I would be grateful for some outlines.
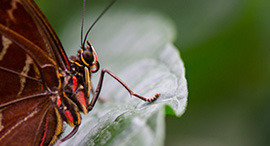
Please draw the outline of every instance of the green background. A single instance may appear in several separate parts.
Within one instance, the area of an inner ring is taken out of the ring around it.
[[[246,145],[269,145],[270,128],[269,124],[270,118],[269,110],[270,104],[269,96],[270,78],[269,79],[270,67],[270,45],[269,41],[270,35],[270,0],[264,0],[169,0],[165,1],[157,0],[118,0],[112,9],[117,8],[121,5],[150,11],[156,11],[166,15],[174,22],[177,30],[177,38],[174,43],[181,53],[181,57],[185,63],[189,94],[188,101],[188,106],[185,114],[180,118],[169,116],[166,117],[166,136],[165,145],[198,145],[202,146],[207,145],[228,145],[233,146]],[[38,3],[59,35],[63,27],[73,12],[81,10],[82,0],[40,0]],[[101,0],[89,0],[86,4],[94,7],[98,5],[105,7],[109,1]]]

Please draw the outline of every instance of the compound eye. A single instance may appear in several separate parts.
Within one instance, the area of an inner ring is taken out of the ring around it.
[[[94,59],[93,54],[89,51],[91,50],[84,50],[81,57],[82,60],[85,65],[89,66],[89,63],[91,65]]]

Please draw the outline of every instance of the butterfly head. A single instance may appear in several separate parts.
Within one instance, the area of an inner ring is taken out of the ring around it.
[[[91,72],[94,73],[98,71],[99,69],[99,64],[97,60],[97,55],[95,50],[91,43],[88,40],[87,42],[87,47],[85,48],[81,47],[83,48],[78,52],[77,57],[79,58],[81,65],[85,66],[89,68],[90,68]]]
[[[99,64],[97,60],[97,54],[94,48],[90,42],[88,40],[87,42],[87,47],[81,47],[81,48],[78,52],[76,56],[71,56],[70,59],[71,64],[75,67],[73,68],[74,72],[75,70],[80,72],[85,70],[87,68],[88,71],[89,69],[89,72],[94,73],[98,71],[99,69]]]

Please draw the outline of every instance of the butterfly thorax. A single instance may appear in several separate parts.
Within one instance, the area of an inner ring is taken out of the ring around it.
[[[88,112],[87,108],[89,105],[89,100],[91,88],[91,73],[95,72],[99,69],[98,63],[96,60],[96,54],[93,48],[90,43],[86,49],[80,49],[77,54],[77,56],[70,56],[70,65],[71,69],[68,73],[66,70],[61,71],[62,93],[57,99],[56,104],[61,115],[64,121],[66,121],[70,126],[79,125],[81,120],[80,112],[87,114]]]

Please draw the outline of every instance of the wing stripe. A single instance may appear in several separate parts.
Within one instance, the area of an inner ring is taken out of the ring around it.
[[[22,75],[26,75],[27,76],[30,69],[30,66],[33,62],[29,55],[26,55],[25,65],[22,71],[21,72]],[[20,81],[21,87],[20,85],[20,90],[17,94],[17,96],[20,96],[23,91],[23,90],[25,87],[26,82],[26,78],[24,76],[20,76]]]
[[[48,117],[46,117],[45,121],[46,119],[45,123],[44,130],[41,141],[40,146],[44,146],[42,145],[44,144],[47,132],[48,124]]]
[[[2,41],[3,49],[0,53],[0,61],[3,59],[9,47],[12,43],[12,41],[8,39],[3,35],[2,36]]]
[[[1,137],[0,136],[0,141],[4,138],[10,133],[17,127],[22,124],[22,123],[26,121],[30,118],[37,114],[38,112],[36,108],[34,111],[33,111],[27,116],[22,120],[17,123],[13,126]]]
[[[0,132],[4,129],[4,125],[3,127],[2,123],[3,116],[0,109]]]

